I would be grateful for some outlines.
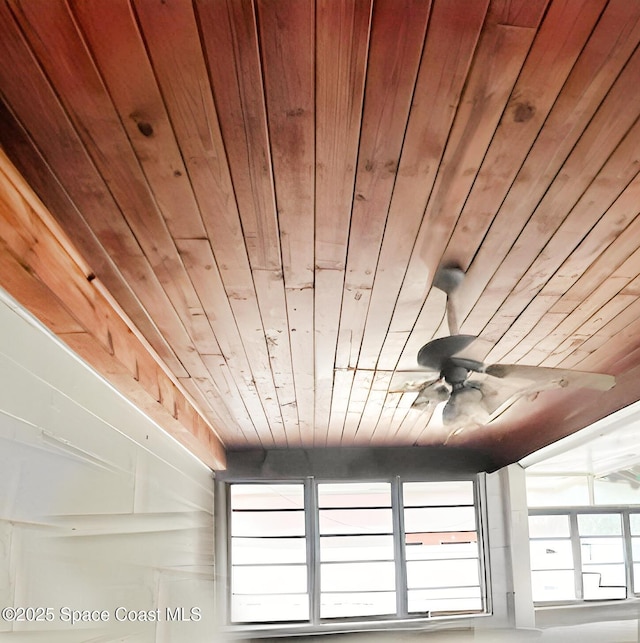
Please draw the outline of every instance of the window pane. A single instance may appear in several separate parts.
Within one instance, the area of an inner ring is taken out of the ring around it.
[[[337,592],[395,590],[395,564],[391,562],[354,562],[352,563],[324,563],[320,565],[321,577],[321,592]]]
[[[616,535],[621,534],[621,516],[618,514],[578,514],[578,528],[580,535]]]
[[[324,535],[329,534],[389,534],[393,532],[392,509],[320,509],[319,514],[319,520],[320,534]]]
[[[447,481],[445,482],[411,482],[403,484],[403,503],[405,507],[416,506],[474,505],[473,481]]]
[[[238,595],[232,597],[231,612],[231,621],[236,622],[264,622],[309,620],[309,602],[307,594],[281,595]]]
[[[574,572],[572,571],[564,571],[551,570],[547,571],[532,571],[532,586],[533,600],[541,602],[548,601],[552,601],[571,600],[576,598]]]
[[[396,597],[395,592],[358,592],[356,593],[329,593],[322,594],[321,605],[321,618],[328,618],[383,615],[396,614]]]
[[[306,540],[302,538],[232,538],[231,544],[232,548],[232,561],[234,565],[240,564],[279,563],[306,563]]]
[[[231,536],[245,536],[249,537],[256,536],[305,536],[305,517],[303,511],[270,511],[264,512],[242,511],[243,512],[233,511],[232,515]]]
[[[232,588],[233,594],[283,594],[303,593],[307,592],[307,572],[306,565],[266,565],[262,566],[236,566],[232,568]]]
[[[411,508],[405,509],[404,515],[405,519],[405,532],[440,532],[471,531],[475,530],[475,509],[472,507],[441,507],[437,508]]]
[[[624,477],[625,473],[621,472],[620,474],[612,474],[611,479],[604,479],[598,478],[594,479],[594,503],[597,505],[625,505],[640,504],[640,486],[637,480],[631,480]]]
[[[640,513],[630,513],[630,523],[631,533],[635,535],[640,535]]]
[[[589,580],[590,585],[597,586],[625,586],[626,581],[624,564],[583,564],[583,582],[585,582],[585,593],[586,591],[587,576],[591,577]]]
[[[394,560],[394,547],[393,536],[331,536],[320,538],[320,545],[321,561],[325,562],[330,561],[384,560]]]
[[[570,524],[568,515],[539,515],[537,516],[529,516],[529,534],[531,538],[570,537]]]
[[[442,559],[465,558],[478,557],[478,550],[475,533],[464,532],[462,533],[452,534],[459,540],[451,541],[449,539],[450,534],[408,534],[405,550],[407,560]],[[410,542],[410,540],[420,536],[421,540]]]
[[[584,565],[582,576],[584,598],[588,600],[599,599],[616,599],[626,598],[626,587],[625,568],[623,564],[617,565]]]
[[[583,563],[591,563],[624,562],[623,542],[622,538],[581,538],[581,551]]]
[[[304,489],[302,484],[232,484],[231,489],[231,508],[236,509],[304,509]]]
[[[640,564],[636,563],[635,562],[633,566],[634,574],[634,592],[636,593],[640,593]]]
[[[554,569],[574,569],[572,546],[570,540],[536,540],[530,542],[531,560],[531,570]]]
[[[632,545],[632,553],[633,561],[640,562],[640,537],[634,537],[631,539]]]
[[[587,476],[546,476],[526,475],[527,502],[529,507],[586,506],[590,504],[589,499],[588,481]]]
[[[384,482],[368,482],[366,483],[337,483],[333,484],[325,483],[318,484],[318,504],[320,508],[339,507],[391,507],[391,484]]]
[[[415,561],[407,561],[407,584],[409,589],[415,589],[443,587],[454,587],[479,585],[479,578],[478,561],[474,559],[455,559],[451,560]]]
[[[466,611],[479,611],[483,609],[481,593],[479,587],[464,587],[457,588],[430,590],[408,590],[408,613],[443,612]]]

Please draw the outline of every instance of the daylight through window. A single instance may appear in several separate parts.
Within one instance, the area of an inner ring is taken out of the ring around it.
[[[234,623],[314,623],[336,619],[426,618],[486,613],[486,597],[475,486],[473,481],[429,482],[405,482],[398,478],[391,481],[369,482],[324,482],[311,479],[297,483],[230,483],[230,621]]]

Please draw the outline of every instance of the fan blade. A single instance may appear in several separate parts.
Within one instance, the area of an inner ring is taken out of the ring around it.
[[[411,406],[417,408],[435,407],[436,405],[449,399],[450,393],[450,389],[443,380],[439,379],[435,381],[426,383],[420,390],[419,394]]]
[[[485,367],[484,372],[496,378],[517,378],[544,386],[538,389],[559,387],[587,388],[605,391],[611,389],[615,384],[615,377],[607,374],[603,374],[546,367],[505,364],[496,364]]]
[[[436,339],[429,342],[422,347],[418,353],[417,360],[420,365],[435,371],[440,372],[447,360],[461,352],[477,339],[477,336],[465,335],[453,335]],[[480,367],[483,365],[478,363]]]
[[[433,285],[447,294],[447,318],[450,335],[457,335],[459,331],[454,294],[457,289],[464,279],[465,274],[460,268],[454,267],[440,267],[434,276]]]
[[[420,392],[425,386],[432,385],[440,381],[440,377],[428,377],[430,373],[423,371],[395,371],[392,377],[389,388],[389,393]]]

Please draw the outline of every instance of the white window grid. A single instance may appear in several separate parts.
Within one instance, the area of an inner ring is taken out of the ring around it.
[[[404,506],[402,496],[402,482],[435,482],[430,480],[405,479],[399,476],[393,478],[373,481],[389,483],[391,491],[391,505],[393,528],[396,610],[387,614],[377,614],[373,616],[323,617],[321,613],[320,531],[319,524],[318,485],[327,483],[334,484],[347,484],[355,482],[373,482],[369,480],[326,480],[309,477],[304,479],[259,481],[253,480],[236,480],[226,483],[227,491],[234,484],[302,484],[304,489],[304,499],[307,584],[307,595],[309,603],[308,618],[296,620],[250,621],[234,621],[231,617],[231,607],[233,599],[233,584],[229,580],[227,600],[227,622],[232,625],[283,625],[316,626],[330,622],[365,622],[453,618],[485,615],[491,612],[490,584],[488,558],[486,543],[486,516],[483,500],[483,488],[478,479],[466,480],[473,483],[473,505],[438,504],[439,507],[450,507],[473,506],[477,544],[478,586],[473,586],[478,590],[482,609],[438,614],[427,612],[413,612],[409,610],[408,601],[409,590],[407,576],[406,537],[404,525]],[[231,502],[227,494],[227,578],[232,579],[233,563],[231,552]],[[446,591],[450,586],[444,582],[434,590]],[[433,507],[425,503],[425,507]]]
[[[627,598],[640,597],[640,506],[583,506],[579,507],[558,507],[529,509],[529,516],[567,516],[569,523],[569,536],[530,536],[530,543],[548,542],[553,543],[570,542],[572,567],[546,568],[544,571],[569,571],[573,572],[574,598],[560,600],[554,599],[546,600],[534,599],[536,605],[555,605],[588,602],[592,600],[623,600]],[[611,564],[624,566],[624,596],[621,591],[619,596],[602,598],[585,596],[585,575],[589,574],[591,566],[596,567],[593,563],[583,560],[582,550],[584,545],[583,540],[604,541],[620,537],[622,544],[622,560]],[[620,534],[580,534],[577,517],[586,515],[614,515],[620,518]],[[637,521],[638,527],[632,529],[631,520]],[[532,569],[532,574],[542,570]],[[636,551],[634,555],[634,542]]]

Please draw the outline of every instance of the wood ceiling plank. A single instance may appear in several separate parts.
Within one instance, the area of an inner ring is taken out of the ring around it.
[[[430,2],[384,0],[375,3],[373,11],[362,123],[349,241],[341,323],[335,365],[340,368],[355,367],[358,361],[374,277],[396,176],[430,11]]]
[[[435,182],[395,309],[390,328],[391,332],[410,331],[425,300],[445,246],[468,194],[535,35],[535,29],[509,26],[499,23],[500,17],[492,6],[482,32]]]
[[[314,343],[315,365],[315,396],[314,419],[314,446],[323,446],[326,442],[330,420],[333,385],[333,373],[336,348],[337,334],[339,324],[344,272],[339,270],[325,270],[317,269],[315,277],[315,296]]]
[[[640,205],[640,176],[636,176],[578,245],[528,306],[517,318],[507,334],[502,337],[490,355],[497,360],[505,357],[510,361],[518,361],[545,337],[601,283],[638,247],[637,239],[640,234]]]
[[[315,140],[314,111],[315,105],[314,76],[315,23],[313,2],[306,0],[283,0],[276,3],[259,0],[257,6],[264,81],[280,233],[285,284],[287,288],[299,288],[312,287],[314,280],[314,178]]]
[[[548,312],[556,298],[552,296],[542,296],[538,295],[524,313],[514,321],[508,332],[496,343],[486,357],[486,361],[494,363],[499,362],[515,363],[520,361],[536,343],[548,336],[566,317],[567,313]]]
[[[343,434],[348,406],[355,374],[354,369],[336,369],[334,372],[334,380],[331,404],[331,410],[329,424],[325,446],[330,447],[340,446]]]
[[[285,291],[281,272],[255,270],[254,276],[268,353],[270,367],[275,385],[276,398],[280,408],[283,421],[287,445],[301,446],[301,429],[299,421],[296,392],[292,362],[290,340],[290,328],[291,322],[281,311],[286,310]]]
[[[362,368],[374,368],[380,358],[382,368],[392,368],[387,359],[389,352],[382,349],[391,320],[396,298],[406,271],[416,237],[434,182],[487,10],[488,2],[448,2],[434,0],[410,111],[408,123],[378,262],[358,365]],[[399,352],[394,341],[393,359],[397,360]]]
[[[127,261],[120,264],[123,275],[133,284],[144,282],[144,288],[139,288],[136,292],[144,306],[153,316],[155,322],[162,331],[173,338],[175,350],[180,352],[180,360],[194,372],[205,372],[204,366],[193,352],[193,345],[171,305],[166,305],[166,296],[107,188],[94,166],[50,86],[33,58],[16,26],[6,4],[1,4],[0,8],[2,36],[0,46],[5,64],[0,77],[5,97],[13,110],[19,113],[25,129],[33,139],[78,208],[82,212],[110,255],[127,257]],[[31,84],[16,80],[28,74]],[[8,73],[21,68],[22,74]]]
[[[590,337],[559,364],[563,368],[586,370],[596,370],[599,358],[610,357],[613,352],[609,350],[611,346],[607,346],[607,354],[597,354],[596,351],[613,339],[628,326],[640,318],[640,300],[636,300]]]
[[[249,262],[217,114],[209,82],[196,19],[191,5],[183,3],[164,3],[159,0],[141,0],[134,4],[174,129],[186,164],[225,289],[230,301],[275,443],[285,445],[286,440],[281,411],[278,404]],[[171,32],[171,40],[165,37]]]
[[[302,446],[312,446],[315,440],[314,422],[315,418],[315,365],[314,342],[314,290],[310,288],[299,289],[289,288],[286,291],[291,350],[291,361],[295,386],[295,398],[297,406],[297,415],[299,419],[299,432]]]
[[[375,371],[373,375],[371,386],[364,406],[354,439],[354,444],[364,446],[370,446],[372,443],[372,438],[379,423],[386,399],[392,375],[390,371]],[[390,423],[392,418],[388,418]]]
[[[401,393],[394,412],[393,417],[388,427],[383,433],[378,442],[381,446],[390,445],[395,445],[401,427],[411,407],[417,396],[417,392],[410,392],[406,393]]]
[[[42,5],[14,0],[14,13],[47,74],[56,88],[79,135],[117,202],[120,209],[189,334],[202,352],[214,353],[217,346],[192,286],[181,263],[165,221],[162,216],[115,108],[73,19],[62,0],[48,2]]]
[[[250,0],[215,2],[196,0],[196,10],[215,101],[241,220],[250,263],[253,269],[270,270],[281,269],[280,243],[270,152],[255,6]]]
[[[348,404],[341,444],[345,446],[353,446],[356,442],[355,440],[366,405],[374,379],[374,372],[360,369],[355,371]]]
[[[241,298],[255,294],[245,243],[226,156],[201,45],[196,18],[190,3],[176,3],[159,0],[138,0],[133,4],[149,54],[194,191],[226,290],[230,298]]]
[[[428,422],[428,414],[426,417],[423,410],[418,408],[411,407],[408,408],[393,440],[393,444],[399,446],[412,446],[416,437],[420,435],[425,429]]]
[[[631,320],[624,313],[610,323],[615,329],[615,333],[586,357],[575,365],[582,370],[600,370],[618,375],[632,368],[624,361],[627,356],[638,348],[638,334],[640,330],[640,320],[638,316]],[[626,309],[637,314],[639,309],[637,302]],[[622,321],[630,321],[625,327],[619,328]],[[614,329],[608,329],[608,334]]]
[[[233,309],[228,299],[208,240],[204,239],[176,240],[181,257],[199,295],[205,312],[214,332],[219,339],[220,349],[238,390],[243,398],[245,407],[254,425],[254,430],[262,443],[273,444],[273,439],[252,371],[245,350],[241,335],[235,320]],[[272,388],[262,391],[266,397],[276,394]]]
[[[640,6],[620,0],[614,0],[609,3],[569,76],[535,143],[526,159],[466,275],[465,281],[459,292],[460,307],[459,316],[463,321],[474,306],[497,268],[514,243],[534,208],[543,197],[550,183],[556,175],[632,54],[640,39]],[[618,34],[616,38],[611,38],[612,33]]]
[[[640,231],[640,174],[627,188],[598,224],[583,241],[584,252],[579,248],[571,256],[557,273],[559,282],[556,292],[560,295],[553,307],[553,311],[570,313],[593,289],[594,285],[602,282],[638,248]],[[601,240],[600,253],[596,254],[598,240]],[[592,256],[593,260],[584,269],[580,270]]]
[[[387,392],[386,396],[383,402],[383,407],[372,435],[370,439],[371,446],[380,446],[385,443],[391,430],[394,415],[396,411],[399,402],[402,397],[403,393],[399,392]]]
[[[314,444],[321,445],[326,442],[329,426],[334,367],[341,307],[362,112],[372,6],[371,0],[320,0],[316,4],[316,18],[315,193],[315,282],[314,286],[315,374]]]
[[[640,272],[640,247],[629,258],[611,272],[610,276],[603,282],[595,287],[593,291],[582,301],[575,308],[555,329],[537,344],[534,350],[546,356],[552,353],[565,339],[585,322],[615,295],[631,284]]]
[[[532,45],[496,131],[460,215],[442,260],[445,265],[459,265],[464,271],[468,268],[494,217],[496,205],[502,202],[544,123],[574,64],[591,33],[606,3],[604,0],[565,0],[551,4]]]
[[[154,77],[152,68],[128,1],[70,0],[70,8],[89,49],[137,158],[152,189],[154,197],[171,233],[174,238],[204,237],[205,230],[189,179],[161,94]]]
[[[61,337],[82,357],[166,430],[205,462],[215,468],[224,468],[224,447],[212,428],[201,416],[177,381],[170,376],[146,342],[104,290],[99,281],[87,274],[88,267],[79,257],[48,212],[40,206],[28,187],[11,166],[3,153],[0,157],[0,237],[3,247],[0,258],[3,264],[3,284],[27,286],[12,294],[24,305],[37,311],[42,303],[47,303],[52,310],[43,317],[45,321],[57,320],[56,308],[75,321],[77,326],[57,328]],[[34,281],[40,282],[45,290],[30,287]],[[170,391],[170,395],[163,399],[162,390]],[[40,296],[45,291],[48,301],[43,302]],[[16,270],[24,276],[11,275]],[[33,302],[28,299],[35,294]]]
[[[183,388],[188,393],[198,409],[204,409],[203,413],[208,420],[215,426],[223,428],[225,433],[234,437],[229,439],[229,444],[227,447],[227,440],[225,436],[225,448],[234,448],[230,445],[235,443],[235,435],[239,434],[240,430],[236,423],[229,414],[220,396],[220,393],[213,384],[210,377],[202,378],[194,378],[186,377],[177,379]],[[238,440],[243,444],[246,444],[242,440]]]
[[[289,320],[289,336],[290,358],[298,406],[296,410],[300,423],[290,437],[295,445],[304,436],[305,444],[313,443],[314,402],[312,393],[314,380],[313,327],[314,240],[315,140],[314,110],[315,106],[315,23],[314,4],[309,1],[286,0],[278,3],[258,2],[258,19],[269,130],[280,235],[286,304],[277,314],[284,320]]]
[[[6,105],[0,101],[0,127],[2,147],[19,171],[56,219],[67,232],[82,257],[90,258],[91,271],[98,276],[131,319],[135,319],[136,326],[171,370],[179,376],[186,375],[186,371],[157,327],[151,320],[149,314],[124,278],[103,246],[98,240],[38,150],[33,144],[22,126],[9,111]]]
[[[637,295],[628,293],[623,288],[597,310],[582,324],[563,339],[553,351],[536,360],[542,366],[556,367],[574,352],[588,339],[595,334],[637,300]],[[528,354],[525,359],[529,358]]]
[[[206,377],[196,381],[196,385],[206,392],[206,396],[214,402],[213,406],[217,409],[223,408],[227,409],[231,423],[226,426],[225,439],[229,449],[232,444],[234,448],[245,447],[256,444],[256,440],[263,444],[264,448],[273,444],[268,426],[263,427],[263,435],[267,435],[265,445],[262,441],[261,436],[249,414],[237,384],[223,356],[219,355],[203,355],[202,357],[211,375],[210,379]],[[210,386],[212,381],[215,386]]]
[[[286,300],[286,308],[277,313],[289,321],[289,342],[299,422],[298,435],[307,444],[313,443],[314,402],[313,391],[315,369],[313,349],[314,305],[313,301],[314,263],[315,141],[315,11],[313,1],[287,0],[278,3],[258,2],[258,15],[269,128],[280,231]]]
[[[54,333],[71,332],[80,332],[82,328],[70,312],[60,306],[60,302],[44,283],[26,271],[18,259],[10,253],[10,247],[2,240],[0,246],[0,273],[2,277],[0,283],[4,289],[16,299],[28,307],[31,313],[35,316]]]
[[[538,238],[546,243],[533,260],[530,266],[515,285],[494,317],[482,331],[482,335],[493,341],[502,335],[505,329],[503,319],[518,316],[524,308],[522,300],[530,301],[531,297],[540,292],[550,277],[581,243],[584,238],[616,201],[637,175],[640,164],[640,120],[626,134],[620,144],[613,150],[605,148],[611,154],[605,164],[595,175],[583,166],[583,154],[592,154],[601,147],[604,137],[611,138],[616,136],[607,130],[606,124],[600,136],[592,136],[590,127],[575,149],[576,163],[573,152],[563,168],[564,181],[553,181],[549,194],[553,194],[549,203],[544,199],[523,231],[523,238],[517,242],[505,262],[510,267],[499,270],[494,279],[503,271],[515,272],[515,265],[521,266],[533,256]],[[590,139],[592,144],[585,151],[582,142]],[[576,192],[583,190],[578,200],[574,203]],[[635,212],[635,208],[626,213],[625,220]],[[593,182],[584,187],[591,176]],[[639,111],[636,107],[636,118]],[[606,237],[603,242],[606,248]]]
[[[447,298],[445,293],[433,287],[427,297],[414,326],[413,330],[402,349],[399,361],[397,357],[397,352],[387,360],[384,352],[381,362],[387,363],[398,360],[392,367],[402,370],[411,370],[418,369],[417,360],[417,353],[423,345],[439,336],[449,334],[446,319]],[[439,332],[444,327],[447,332]]]
[[[316,218],[315,261],[317,269],[345,271],[345,267],[360,134],[372,6],[372,0],[319,0],[316,5],[316,149],[315,198]]]
[[[258,395],[268,421],[274,444],[282,446],[286,445],[286,437],[281,408],[279,404],[268,352],[266,336],[257,300],[255,295],[244,298],[229,298],[234,317],[241,336],[245,351],[252,373],[252,382]],[[244,403],[251,404],[249,396]],[[268,439],[264,435],[263,440]]]

